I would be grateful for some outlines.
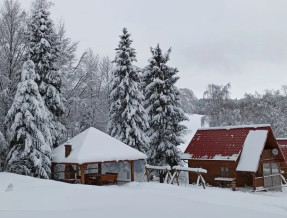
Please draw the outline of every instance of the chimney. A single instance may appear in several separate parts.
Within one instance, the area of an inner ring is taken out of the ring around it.
[[[71,142],[68,141],[65,145],[65,157],[68,157],[70,154],[72,150],[72,146]]]

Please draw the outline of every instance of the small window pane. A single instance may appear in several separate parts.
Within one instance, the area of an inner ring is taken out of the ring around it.
[[[269,163],[267,164],[263,164],[263,174],[264,176],[268,176],[271,175],[271,167]]]
[[[224,172],[224,167],[221,167],[221,176],[223,177],[225,173]]]
[[[229,176],[229,169],[227,168],[225,168],[225,175],[228,176]]]
[[[271,166],[272,170],[272,174],[279,174],[279,164],[277,163],[272,163]]]
[[[271,188],[272,186],[272,177],[270,176],[266,177],[264,177],[264,187],[267,188]]]
[[[273,183],[273,187],[276,187],[281,185],[281,178],[279,174],[278,176],[274,176],[272,177]]]

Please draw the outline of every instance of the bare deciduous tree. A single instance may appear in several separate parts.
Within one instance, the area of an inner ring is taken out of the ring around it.
[[[7,113],[12,103],[15,92],[19,79],[20,72],[24,59],[27,44],[25,36],[25,24],[26,16],[25,12],[21,8],[21,6],[19,2],[15,0],[5,0],[1,6],[0,17],[0,123],[3,123],[3,120]],[[5,130],[2,129],[5,136]],[[1,125],[0,130],[3,128]]]

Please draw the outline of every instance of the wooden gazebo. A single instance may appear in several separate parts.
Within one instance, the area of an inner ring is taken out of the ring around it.
[[[71,166],[75,166],[77,170],[75,171],[74,176],[80,178],[82,184],[87,184],[87,176],[94,177],[101,175],[103,179],[113,179],[113,173],[106,174],[102,174],[102,163],[123,162],[129,162],[131,169],[131,181],[134,181],[134,161],[139,160],[146,160],[146,155],[114,138],[92,127],[88,129],[77,135],[65,143],[54,149],[53,154],[53,159],[52,163],[51,176],[53,180],[55,177],[55,167],[57,164],[61,164],[65,165],[65,178],[70,179],[69,177],[71,170],[68,169],[75,169]],[[98,170],[97,174],[88,175],[84,173],[87,166],[92,164],[98,166]],[[80,175],[77,175],[80,170]]]

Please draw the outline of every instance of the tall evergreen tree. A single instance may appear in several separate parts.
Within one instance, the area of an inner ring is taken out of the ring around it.
[[[59,74],[59,67],[57,63],[60,54],[59,50],[60,46],[59,40],[55,30],[53,22],[50,18],[50,13],[49,11],[50,3],[45,0],[34,0],[32,15],[28,25],[28,33],[29,57],[35,64],[35,69],[37,74],[36,81],[39,86],[39,90],[47,107],[50,111],[52,116],[49,118],[54,147],[58,145],[60,139],[65,131],[65,127],[60,123],[59,118],[63,114],[65,109],[62,98],[61,92],[62,80]]]
[[[174,83],[180,78],[174,75],[179,71],[175,68],[170,68],[167,64],[171,50],[170,48],[164,55],[158,44],[157,47],[151,49],[152,56],[149,61],[149,65],[145,69],[143,74],[145,83],[145,105],[149,118],[149,123],[150,127],[148,134],[150,137],[150,147],[148,155],[148,162],[153,165],[167,165],[174,166],[180,163],[179,151],[177,147],[179,145],[183,142],[181,137],[186,127],[180,124],[183,121],[188,119],[182,110],[179,105],[179,92]]]
[[[130,39],[130,35],[125,27],[123,33],[120,37],[118,48],[116,48],[115,69],[113,73],[112,86],[110,94],[110,100],[111,104],[110,111],[110,115],[108,131],[110,135],[118,139],[132,147],[145,152],[147,149],[148,139],[145,133],[148,125],[146,113],[143,104],[144,97],[140,89],[141,79],[138,70],[133,64],[136,60],[136,54],[135,49],[131,47],[132,40]]]
[[[52,153],[51,147],[52,141],[48,120],[49,113],[39,92],[38,87],[34,80],[36,76],[34,69],[34,63],[30,60],[24,63],[21,77],[21,81],[18,85],[14,101],[6,117],[6,122],[10,124],[9,135],[10,147],[10,151],[7,158],[6,170],[20,174],[28,175],[41,178],[49,178]]]

